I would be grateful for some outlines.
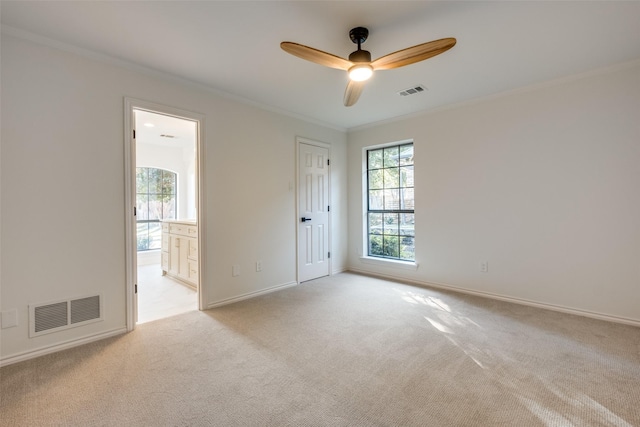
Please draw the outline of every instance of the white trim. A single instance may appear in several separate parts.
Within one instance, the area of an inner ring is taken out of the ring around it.
[[[397,268],[416,271],[420,265],[418,263],[393,259],[381,258],[366,256],[361,256],[360,258],[361,262],[366,264]]]
[[[138,64],[98,52],[76,46],[3,24],[0,29],[0,33],[74,54],[97,61],[163,79],[209,93],[250,106],[297,119],[313,124],[329,128],[338,131],[347,132],[348,128],[323,121],[294,112],[270,105],[262,103],[233,94],[217,88],[200,83],[172,74]]]
[[[126,325],[127,331],[131,331],[135,328],[135,324],[137,319],[137,296],[135,292],[135,287],[137,279],[137,242],[136,235],[137,229],[133,212],[136,203],[135,199],[134,182],[136,163],[136,153],[135,140],[133,137],[133,131],[135,122],[134,111],[134,100],[125,97],[124,120],[124,159],[125,163],[124,168],[125,174],[124,178],[125,184],[125,290],[125,307]]]
[[[299,206],[300,204],[299,197],[300,181],[299,183],[300,171],[300,162],[299,158],[300,154],[300,144],[304,144],[327,149],[329,162],[331,162],[331,144],[296,136],[295,157],[295,207],[295,219],[296,241],[296,279],[298,283],[300,282],[299,271],[299,245],[300,247],[298,221],[300,217]],[[332,241],[332,211],[328,211],[328,242],[329,252],[333,252]],[[328,168],[327,194],[329,202],[329,206],[331,206],[331,174],[331,164]],[[328,258],[328,276],[332,275],[333,258]]]
[[[425,288],[434,288],[452,291],[458,293],[472,295],[495,300],[503,301],[520,305],[528,306],[585,317],[617,323],[640,327],[640,319],[635,319],[585,310],[568,307],[560,305],[545,303],[488,292],[473,290],[461,287],[438,282],[423,281],[363,270],[355,268],[350,268],[349,271],[354,273],[398,281],[404,283],[411,284]]]
[[[0,360],[0,367],[3,367],[12,364],[35,358],[40,356],[57,352],[82,345],[123,334],[127,332],[127,328],[117,328],[109,331],[68,340],[61,343],[42,347],[8,356]]]
[[[135,122],[134,110],[142,110],[196,122],[196,183],[198,190],[196,200],[196,206],[198,229],[198,269],[199,273],[198,282],[198,306],[200,310],[204,309],[206,299],[203,285],[206,275],[203,260],[206,254],[205,235],[205,186],[204,182],[205,170],[205,146],[204,141],[205,115],[164,105],[128,97],[125,97],[125,124],[124,128],[125,154],[125,228],[126,236],[130,237],[125,249],[126,257],[125,265],[126,269],[126,323],[128,332],[135,329],[137,304],[134,286],[137,279],[137,265],[136,261],[137,253],[135,230],[135,222],[132,214],[135,203],[134,183],[135,171],[135,142],[132,137]]]
[[[602,67],[583,72],[553,79],[540,83],[531,84],[526,86],[474,98],[451,104],[444,105],[425,110],[398,116],[348,128],[348,133],[355,132],[371,128],[414,118],[422,117],[448,110],[456,109],[474,105],[523,93],[532,92],[543,89],[557,86],[586,78],[607,74],[640,66],[640,59],[633,60]]]
[[[269,288],[240,295],[235,297],[229,298],[214,302],[209,303],[206,309],[210,309],[253,298],[292,287],[297,286],[299,282],[290,282],[283,284],[274,286]]]
[[[0,33],[17,38],[71,53],[87,58],[120,67],[185,85],[264,110],[290,117],[338,131],[350,133],[382,125],[419,117],[425,116],[443,111],[472,105],[516,94],[554,86],[584,78],[605,74],[639,66],[640,60],[636,59],[554,79],[546,82],[538,83],[514,89],[442,106],[351,127],[340,126],[297,113],[255,101],[232,94],[223,90],[199,83],[168,73],[66,43],[46,37],[8,25],[3,24],[0,28]]]

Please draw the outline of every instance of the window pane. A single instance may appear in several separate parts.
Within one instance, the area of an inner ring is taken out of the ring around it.
[[[369,254],[371,255],[378,256],[382,256],[384,255],[383,248],[382,236],[378,235],[369,235]]]
[[[166,194],[163,198],[163,206],[162,219],[174,219],[176,218],[175,214],[176,202],[175,196],[166,196]]]
[[[396,236],[388,236],[384,235],[383,238],[383,248],[384,256],[398,258],[400,253],[399,246],[399,238]]]
[[[400,186],[403,187],[413,187],[414,185],[414,168],[415,167],[411,166],[400,167]]]
[[[136,214],[137,220],[148,220],[148,196],[145,194],[136,194]]]
[[[402,237],[400,244],[400,258],[406,260],[415,261],[415,254],[414,237]]]
[[[158,220],[162,219],[163,206],[162,199],[162,195],[149,195],[149,220]]]
[[[390,168],[388,169],[383,169],[384,173],[384,188],[399,188],[400,184],[399,175],[399,168]]]
[[[399,214],[395,213],[383,213],[383,235],[398,235],[399,231],[398,232],[399,223],[398,218]]]
[[[372,210],[382,210],[383,208],[384,194],[384,190],[373,190],[369,192],[369,209]]]
[[[175,195],[176,193],[175,189],[176,185],[176,174],[172,172],[166,171],[162,171],[162,194],[168,194]]]
[[[149,168],[149,194],[162,194],[162,170],[160,169]]]
[[[414,214],[400,214],[400,218],[399,227],[400,235],[407,236],[415,236],[415,225]]]
[[[384,151],[384,168],[398,166],[399,160],[399,149],[396,145],[396,147],[385,148]]]
[[[148,193],[148,168],[136,168],[136,193]]]
[[[400,207],[400,202],[399,198],[400,194],[400,190],[396,189],[389,190],[385,189],[384,192],[384,210],[398,210]]]
[[[380,213],[369,213],[369,234],[382,234],[382,214]]]
[[[375,169],[382,168],[383,166],[382,155],[383,151],[384,150],[381,149],[377,150],[373,150],[368,152],[368,168],[371,169]]]
[[[413,210],[414,208],[414,189],[412,188],[408,188],[401,190],[402,194],[402,205],[401,209],[408,210]]]
[[[137,250],[140,251],[144,250],[148,250],[149,244],[148,227],[148,223],[137,223]]]
[[[161,249],[162,232],[162,228],[161,223],[148,223],[149,228],[148,249]]]
[[[404,145],[400,147],[399,161],[400,165],[412,165],[413,163],[413,144],[409,144],[411,145]]]
[[[369,184],[369,189],[382,189],[383,187],[383,169],[380,169],[376,170],[372,170],[368,172]]]

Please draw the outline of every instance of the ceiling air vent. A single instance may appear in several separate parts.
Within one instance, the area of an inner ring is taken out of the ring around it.
[[[419,85],[397,92],[401,96],[407,96],[416,94],[421,93],[427,91],[427,88],[423,85]]]

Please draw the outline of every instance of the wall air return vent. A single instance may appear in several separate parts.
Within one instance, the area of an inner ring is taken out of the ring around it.
[[[35,337],[41,335],[59,331],[103,320],[102,313],[102,299],[100,295],[94,295],[94,296],[44,303],[29,305],[29,337]]]
[[[401,96],[407,96],[425,92],[428,89],[423,85],[419,85],[397,92]]]

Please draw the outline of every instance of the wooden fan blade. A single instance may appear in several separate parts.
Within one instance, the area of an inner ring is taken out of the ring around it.
[[[354,81],[350,80],[345,91],[344,98],[344,105],[347,107],[354,105],[358,100],[363,90],[365,85],[365,81]]]
[[[351,61],[326,52],[315,49],[307,46],[292,42],[282,42],[280,45],[283,50],[293,55],[312,62],[325,66],[342,70],[348,70],[353,64]]]
[[[397,68],[427,59],[440,54],[452,48],[456,43],[456,38],[445,38],[425,43],[397,51],[374,60],[370,65],[376,70],[383,70]]]

